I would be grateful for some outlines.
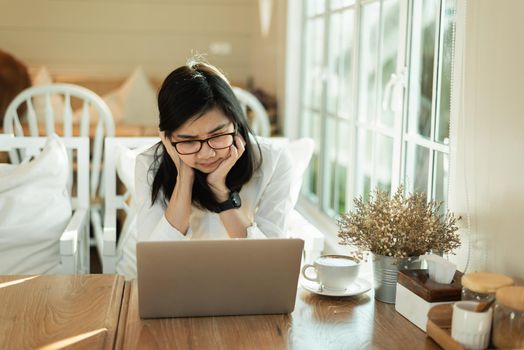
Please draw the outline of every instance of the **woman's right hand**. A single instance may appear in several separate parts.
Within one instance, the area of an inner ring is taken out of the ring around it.
[[[189,217],[191,212],[192,194],[192,190],[194,178],[194,170],[182,161],[178,153],[171,144],[171,142],[164,132],[160,131],[159,134],[165,149],[168,153],[175,164],[178,173],[175,187],[172,193],[167,207],[165,213],[165,217],[171,225],[184,235],[188,232],[189,226]]]
[[[192,182],[194,178],[194,170],[180,159],[180,157],[178,153],[173,146],[168,138],[163,131],[160,131],[159,134],[161,140],[165,148],[173,161],[174,162],[178,172],[178,177],[180,181],[188,181]]]

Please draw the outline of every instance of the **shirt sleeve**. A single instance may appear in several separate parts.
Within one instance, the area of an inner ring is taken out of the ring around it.
[[[280,237],[286,237],[287,227],[287,219],[294,206],[291,193],[293,175],[292,160],[287,148],[276,154],[278,158],[275,165],[269,181],[263,191],[254,218],[254,224],[247,229],[247,238]]]
[[[149,164],[145,156],[139,155],[136,160],[135,175],[135,186],[136,192],[134,201],[137,207],[137,241],[158,241],[187,240],[191,238],[192,234],[191,228],[189,228],[187,234],[184,235],[170,224],[165,217],[165,209],[158,201],[151,205],[151,186],[153,177],[149,175]]]

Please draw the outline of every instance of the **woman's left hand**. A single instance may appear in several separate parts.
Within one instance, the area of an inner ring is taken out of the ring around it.
[[[229,196],[229,190],[226,185],[226,179],[227,175],[236,162],[241,157],[245,150],[245,142],[241,135],[236,135],[233,144],[230,146],[228,155],[214,171],[208,174],[207,178],[207,182],[219,202],[226,201]]]

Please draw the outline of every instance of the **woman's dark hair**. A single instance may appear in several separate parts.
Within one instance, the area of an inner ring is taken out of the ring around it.
[[[159,128],[168,138],[187,121],[193,118],[199,118],[211,110],[217,108],[233,123],[237,132],[242,136],[246,143],[244,152],[229,172],[226,178],[226,186],[233,191],[239,191],[245,183],[249,181],[262,162],[259,144],[254,140],[259,154],[255,155],[255,146],[249,135],[253,133],[247,123],[247,119],[232,89],[224,75],[216,68],[210,64],[199,61],[192,61],[170,73],[164,81],[158,94],[159,120]],[[154,160],[149,170],[154,173],[151,196],[152,205],[158,199],[161,191],[163,196],[162,204],[166,205],[175,187],[177,176],[177,170],[175,165],[163,144],[159,143],[156,147],[154,154]],[[214,211],[218,204],[206,180],[207,175],[195,169],[195,179],[192,191],[192,204],[200,208]]]

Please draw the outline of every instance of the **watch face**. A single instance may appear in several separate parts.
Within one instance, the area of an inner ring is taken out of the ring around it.
[[[239,192],[235,192],[231,193],[231,201],[235,208],[236,208],[240,207],[241,203],[240,197],[238,193]]]
[[[219,203],[217,209],[214,211],[217,213],[223,212],[223,211],[235,208],[240,208],[241,206],[241,199],[238,193],[239,192],[231,192],[227,201],[223,202],[224,203]]]

